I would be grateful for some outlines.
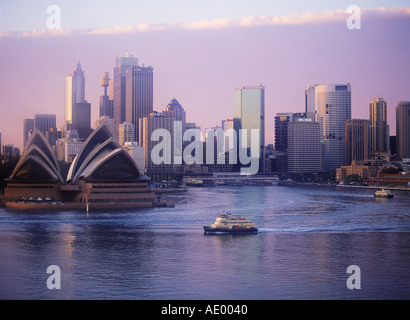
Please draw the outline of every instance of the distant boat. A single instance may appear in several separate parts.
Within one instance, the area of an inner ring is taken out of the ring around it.
[[[253,233],[257,233],[258,229],[254,226],[254,222],[247,219],[234,216],[229,213],[221,212],[217,217],[215,223],[210,226],[203,226],[205,234],[225,233],[236,234]]]
[[[379,190],[375,192],[374,197],[387,198],[393,198],[393,194],[390,193],[390,190],[389,190],[381,189],[383,190]]]

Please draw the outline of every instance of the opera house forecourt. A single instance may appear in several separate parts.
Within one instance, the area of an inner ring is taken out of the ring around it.
[[[24,210],[45,209],[55,210],[78,209],[82,210],[95,209],[144,208],[166,204],[155,202],[155,194],[149,186],[150,178],[144,175],[129,154],[125,152],[117,140],[113,131],[107,124],[103,123],[87,138],[82,149],[71,164],[66,181],[63,181],[58,161],[51,147],[42,133],[38,130],[34,131],[25,145],[23,153],[11,176],[7,180],[7,187],[5,191],[5,203],[7,208]]]

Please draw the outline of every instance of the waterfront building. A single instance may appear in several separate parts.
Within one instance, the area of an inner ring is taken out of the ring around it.
[[[122,123],[126,121],[126,70],[131,67],[138,66],[138,60],[137,56],[133,53],[124,53],[116,56],[116,65],[114,69],[113,92],[114,96],[113,109],[113,114],[116,128]]]
[[[72,123],[73,118],[73,103],[81,103],[85,101],[85,79],[84,72],[81,68],[80,60],[77,64],[76,69],[72,72],[65,79],[65,122]]]
[[[322,156],[322,150],[320,130],[320,124],[316,122],[311,118],[306,117],[295,119],[288,123],[287,155],[288,172],[293,173],[317,173],[323,171]]]
[[[382,98],[375,98],[369,103],[370,113],[370,148],[369,152],[372,153],[377,152],[381,152],[385,153],[389,152],[389,127],[387,123],[387,105],[386,101]]]
[[[64,182],[60,172],[59,164],[50,146],[40,131],[35,129],[28,142],[21,158],[9,179],[5,191],[6,206],[11,208],[28,210],[37,209],[65,210],[70,209],[109,209],[153,207],[155,195],[148,185],[149,178],[144,176],[131,157],[122,149],[109,126],[103,122],[88,138],[70,166],[66,182]],[[58,205],[51,204],[57,201]]]
[[[397,154],[398,158],[410,158],[410,101],[400,101],[396,108],[396,144]]]
[[[346,164],[346,121],[351,119],[351,86],[348,82],[347,84],[327,84],[313,85],[309,86],[306,101],[306,110],[314,111],[316,120],[320,124],[321,132],[321,138],[323,142],[323,163],[325,171],[334,171],[339,167]]]
[[[259,171],[263,173],[265,166],[265,123],[264,119],[265,113],[265,87],[262,85],[258,86],[246,86],[238,88],[234,91],[234,108],[233,112],[234,118],[234,128],[237,132],[237,136],[239,137],[239,129],[247,129],[247,140],[243,146],[249,149],[251,148],[251,130],[255,129],[259,131],[258,139],[259,159]]]
[[[95,121],[94,129],[98,128],[103,122],[106,122],[110,127],[113,131],[113,132],[117,132],[116,131],[114,120],[113,118],[106,116],[102,116],[104,117],[101,117]]]
[[[353,175],[358,175],[363,179],[367,179],[371,177],[373,177],[377,175],[379,170],[379,167],[368,164],[370,163],[366,163],[363,161],[359,161],[353,160],[350,165],[341,167],[336,169],[336,181],[339,182],[345,181],[348,176]]]
[[[30,135],[34,130],[34,119],[24,119],[23,122],[23,148],[26,143]]]
[[[369,152],[369,121],[365,119],[351,119],[346,121],[346,162],[349,166],[353,161],[363,161],[368,158]]]

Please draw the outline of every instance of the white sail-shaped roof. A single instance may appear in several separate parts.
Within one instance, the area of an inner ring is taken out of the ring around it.
[[[86,141],[82,150],[75,158],[70,168],[67,178],[67,182],[74,184],[80,179],[91,179],[104,180],[105,177],[108,180],[115,180],[136,179],[143,175],[133,160],[122,148],[115,136],[114,132],[104,121],[89,137]],[[109,161],[111,159],[115,160]]]
[[[42,133],[37,129],[35,129],[26,143],[25,148],[21,157],[13,172],[10,177],[10,180],[39,181],[57,181],[63,183],[63,180],[60,171],[59,164],[51,147]]]

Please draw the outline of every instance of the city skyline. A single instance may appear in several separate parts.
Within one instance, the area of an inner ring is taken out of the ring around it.
[[[2,74],[0,80],[1,110],[14,110],[0,119],[3,145],[12,144],[22,149],[23,133],[23,120],[37,113],[57,115],[57,127],[61,127],[64,121],[64,79],[79,59],[86,74],[87,100],[91,103],[92,113],[91,118],[92,124],[98,118],[101,90],[100,79],[103,72],[113,73],[116,55],[128,51],[138,52],[139,63],[155,68],[154,91],[154,111],[162,111],[173,97],[185,107],[188,122],[195,122],[203,129],[217,125],[223,120],[232,118],[233,97],[232,92],[236,87],[264,84],[266,91],[265,144],[274,143],[274,114],[284,112],[302,112],[304,108],[304,90],[307,84],[320,83],[352,83],[352,118],[369,118],[368,104],[374,97],[383,97],[387,103],[390,134],[395,135],[395,108],[400,100],[408,100],[408,81],[405,76],[410,70],[407,55],[409,44],[408,28],[410,12],[408,8],[367,11],[362,16],[362,30],[349,30],[346,26],[347,13],[340,13],[333,19],[314,22],[306,22],[299,25],[286,24],[249,26],[232,26],[215,30],[171,30],[122,33],[102,36],[96,35],[72,34],[61,36],[23,36],[4,34],[0,37],[1,52],[0,63]],[[387,47],[369,55],[365,48],[383,40]],[[259,50],[244,48],[237,44],[239,40],[257,46]],[[25,61],[21,52],[25,53],[32,47],[30,61]],[[330,44],[335,46],[332,50],[326,49]],[[16,95],[18,89],[24,94]],[[384,77],[375,77],[382,72]]]

